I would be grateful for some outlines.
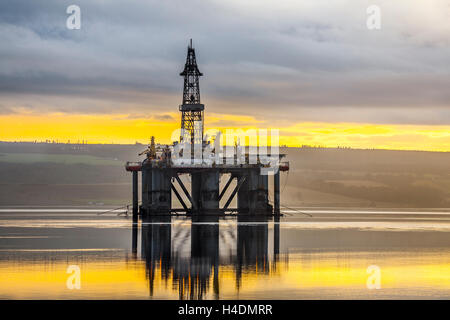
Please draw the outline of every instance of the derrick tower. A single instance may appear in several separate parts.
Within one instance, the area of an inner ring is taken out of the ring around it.
[[[192,38],[187,50],[187,56],[184,71],[179,74],[184,77],[184,83],[182,104],[180,105],[179,109],[182,113],[181,118],[181,125],[182,133],[180,137],[180,142],[191,142],[191,153],[193,157],[194,144],[203,144],[203,116],[204,106],[200,101],[200,96],[199,77],[203,75],[199,70],[197,65],[195,51],[192,45]]]

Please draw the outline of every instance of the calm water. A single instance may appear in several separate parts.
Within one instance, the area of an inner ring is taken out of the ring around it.
[[[195,221],[185,218],[158,219],[141,222],[134,229],[131,218],[120,216],[115,212],[98,215],[106,209],[55,208],[0,208],[0,298],[7,299],[229,299],[340,299],[421,298],[450,299],[450,210],[429,210],[415,211],[387,210],[382,211],[362,210],[299,209],[286,211],[280,220],[243,221],[233,218],[205,221]],[[66,269],[71,265],[79,266],[81,289],[68,289],[66,283],[69,276]],[[372,265],[378,266],[380,273],[380,289],[367,289],[368,276],[367,268]],[[310,217],[296,210],[308,213]]]

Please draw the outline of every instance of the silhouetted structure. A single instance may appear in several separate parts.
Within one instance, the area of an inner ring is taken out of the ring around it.
[[[246,148],[238,150],[238,145],[234,146],[236,152],[232,155],[222,151],[222,145],[218,145],[205,141],[203,136],[204,106],[200,100],[199,78],[203,74],[198,70],[195,51],[191,40],[187,53],[186,62],[183,71],[179,74],[184,77],[184,82],[182,103],[179,108],[181,112],[181,129],[180,143],[165,147],[159,152],[147,152],[147,157],[143,162],[126,163],[126,170],[133,172],[133,214],[150,215],[169,215],[173,212],[183,211],[187,214],[199,215],[210,214],[224,214],[228,212],[237,212],[241,214],[258,215],[265,215],[280,214],[280,192],[279,171],[289,171],[289,163],[280,163],[280,159],[285,155],[274,154],[254,155]],[[137,177],[137,171],[142,171],[142,204],[138,211],[137,196],[138,192]],[[274,196],[273,207],[269,202],[269,170],[273,170]],[[175,195],[183,209],[172,209],[172,195]],[[183,175],[190,177],[190,192],[179,177]],[[229,178],[224,187],[220,191],[220,179],[225,176]],[[227,190],[233,188],[233,180],[235,185],[227,199],[224,198]],[[237,208],[231,208],[230,204],[237,197]],[[222,208],[219,204],[224,199]]]
[[[274,246],[273,263],[269,265],[269,249],[268,224],[267,220],[260,220],[244,219],[245,224],[238,224],[235,237],[225,237],[219,226],[218,217],[203,217],[193,220],[189,232],[182,230],[172,231],[173,226],[170,222],[171,217],[145,217],[142,229],[141,255],[146,265],[146,273],[149,283],[150,296],[155,294],[154,282],[158,269],[162,281],[167,282],[171,278],[173,285],[173,290],[178,291],[179,299],[203,299],[207,294],[212,282],[213,298],[220,299],[220,276],[219,272],[220,266],[232,266],[236,274],[236,288],[240,289],[242,276],[245,272],[264,274],[268,274],[271,268],[275,269],[279,250],[276,246],[279,241],[279,232],[274,234]],[[220,245],[224,244],[223,239],[227,239],[235,244],[228,244],[235,249],[227,251],[228,257],[220,256]],[[190,254],[181,255],[174,243],[183,246],[182,250],[190,249]]]

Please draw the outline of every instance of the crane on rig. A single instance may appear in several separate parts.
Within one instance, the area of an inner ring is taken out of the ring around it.
[[[148,159],[156,159],[156,154],[155,137],[153,136],[151,136],[151,140],[149,146],[148,144],[148,148],[138,154],[140,156],[146,154]]]

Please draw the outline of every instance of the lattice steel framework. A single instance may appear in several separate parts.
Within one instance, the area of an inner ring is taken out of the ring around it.
[[[180,105],[180,111],[182,112],[181,121],[181,127],[183,134],[180,138],[180,142],[186,141],[190,141],[192,149],[191,153],[193,156],[194,144],[203,144],[203,115],[204,105],[200,103],[200,96],[199,77],[203,75],[198,68],[196,60],[195,50],[192,46],[192,38],[187,51],[187,56],[184,71],[179,74],[184,77],[184,84],[182,105]]]

